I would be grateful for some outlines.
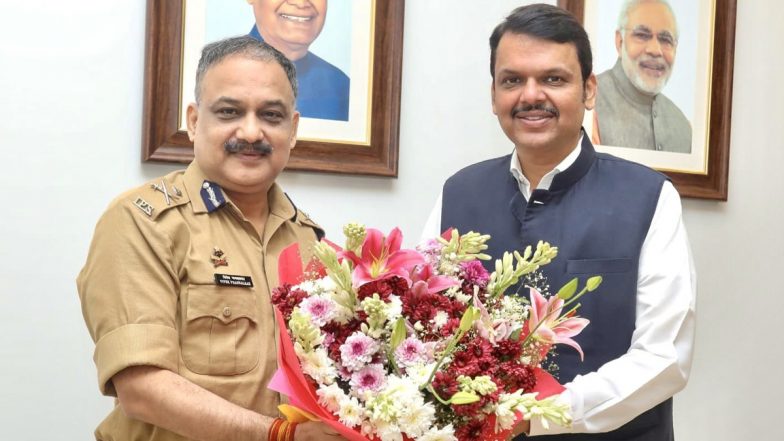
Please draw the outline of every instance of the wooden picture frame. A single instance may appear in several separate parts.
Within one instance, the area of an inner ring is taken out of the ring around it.
[[[685,173],[669,170],[661,170],[670,177],[682,197],[722,200],[726,201],[728,196],[728,176],[731,120],[736,8],[736,0],[713,0],[715,14],[713,24],[713,35],[710,71],[709,98],[707,140],[706,173]],[[558,0],[558,6],[570,11],[583,23],[586,9],[585,0]],[[613,16],[610,20],[616,20]]]
[[[370,0],[374,2],[371,80],[371,104],[369,116],[369,142],[365,145],[327,140],[298,140],[286,169],[337,173],[397,177],[398,167],[400,90],[402,63],[404,0]],[[193,147],[185,131],[180,130],[180,93],[183,75],[194,75],[182,72],[185,0],[148,0],[146,16],[147,25],[146,36],[142,161],[189,163],[193,158]]]

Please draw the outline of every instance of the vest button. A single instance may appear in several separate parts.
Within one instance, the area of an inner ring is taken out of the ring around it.
[[[224,317],[230,317],[232,313],[231,310],[231,308],[227,306],[228,307],[224,307],[222,313]]]

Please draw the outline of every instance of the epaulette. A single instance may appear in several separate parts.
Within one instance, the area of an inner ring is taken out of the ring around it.
[[[319,224],[312,220],[308,214],[297,207],[288,195],[287,193],[284,193],[287,198],[293,207],[295,211],[295,215],[293,219],[295,222],[313,229],[319,241],[324,238],[326,234],[323,228]]]
[[[326,236],[325,230],[317,223],[310,218],[308,214],[300,210],[297,210],[297,222],[304,226],[312,228],[317,237],[317,240],[320,241]]]
[[[188,203],[190,201],[187,193],[183,191],[184,185],[181,173],[173,173],[163,177],[149,182],[127,193],[131,203],[145,215],[153,220],[169,209]]]

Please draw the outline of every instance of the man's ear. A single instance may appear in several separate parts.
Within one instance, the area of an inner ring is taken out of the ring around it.
[[[493,114],[497,115],[495,100],[495,87],[494,78],[491,82],[491,102]]]
[[[295,110],[292,119],[292,127],[291,136],[289,142],[289,148],[292,149],[295,147],[297,139],[298,125],[300,118],[300,113]]]
[[[198,117],[198,105],[195,103],[190,103],[187,108],[186,115],[186,119],[189,139],[192,143],[194,141],[197,123]]]
[[[595,107],[595,103],[597,94],[597,79],[595,74],[591,73],[591,75],[586,79],[584,87],[584,105],[587,110],[591,110]]]
[[[622,43],[622,37],[621,30],[620,29],[615,31],[615,44],[618,57],[621,57]]]

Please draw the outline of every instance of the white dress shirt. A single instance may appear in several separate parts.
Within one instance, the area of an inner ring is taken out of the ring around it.
[[[636,321],[630,347],[624,355],[606,363],[595,372],[577,376],[572,382],[565,384],[566,389],[559,399],[570,404],[573,418],[572,428],[564,428],[551,423],[547,430],[536,420],[531,421],[530,436],[564,433],[594,433],[614,430],[678,392],[685,386],[691,369],[695,324],[696,276],[686,231],[683,224],[679,194],[668,180],[663,185],[651,224],[641,250],[637,287]],[[574,150],[539,182],[537,189],[549,189],[554,177],[574,163],[581,151],[581,139]],[[440,194],[424,229],[423,238],[433,238],[441,233],[442,194]],[[529,182],[523,174],[516,154],[512,154],[510,171],[517,181],[522,195],[528,200],[532,192]]]

